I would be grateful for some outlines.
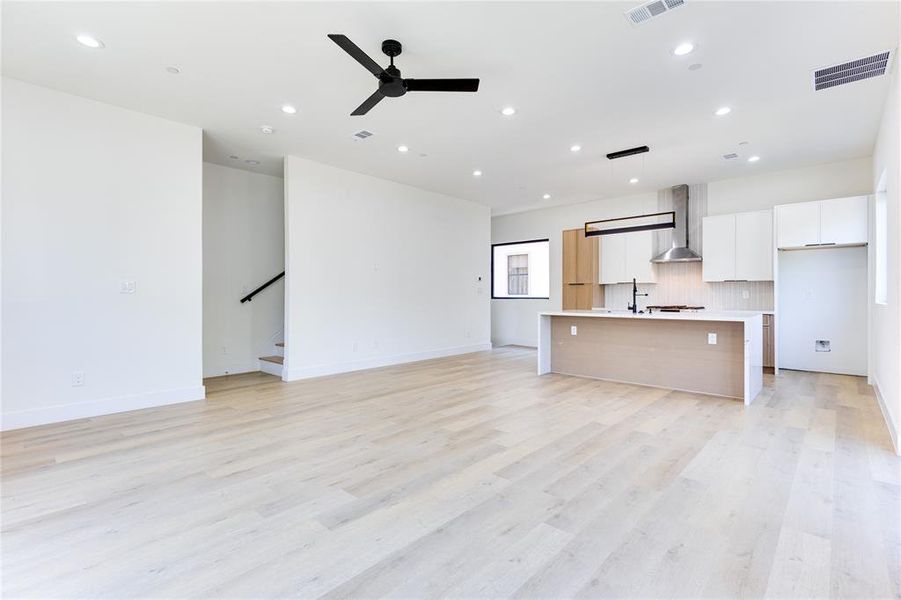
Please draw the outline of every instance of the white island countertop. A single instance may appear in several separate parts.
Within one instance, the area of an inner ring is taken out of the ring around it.
[[[640,313],[634,314],[630,311],[601,309],[592,310],[565,310],[540,312],[539,316],[558,317],[583,317],[652,320],[656,319],[667,320],[678,320],[724,322],[746,322],[762,315],[764,311],[710,311],[704,310],[676,312],[669,312],[655,311],[651,313]]]

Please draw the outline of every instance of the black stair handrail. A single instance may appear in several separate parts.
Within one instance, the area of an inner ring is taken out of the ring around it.
[[[283,277],[285,276],[285,271],[283,271],[245,296],[239,301],[242,303],[249,301],[251,301],[254,296]]]

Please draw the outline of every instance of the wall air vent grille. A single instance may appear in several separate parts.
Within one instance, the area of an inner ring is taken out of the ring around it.
[[[644,24],[650,20],[663,14],[684,4],[684,0],[652,0],[625,12],[626,19],[634,25]]]
[[[878,54],[815,70],[813,74],[813,86],[816,91],[825,89],[883,75],[888,71],[892,53],[890,50]]]
[[[361,130],[359,131],[354,133],[353,136],[356,139],[360,140],[364,140],[372,136],[374,134],[373,133],[366,130]]]

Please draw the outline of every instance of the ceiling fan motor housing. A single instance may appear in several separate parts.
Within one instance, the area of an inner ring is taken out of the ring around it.
[[[383,41],[381,46],[383,53],[392,58],[400,55],[402,51],[402,44],[396,40],[388,39]]]
[[[393,66],[385,67],[385,74],[380,77],[379,91],[385,96],[390,97],[398,97],[404,95],[407,90],[399,70]]]

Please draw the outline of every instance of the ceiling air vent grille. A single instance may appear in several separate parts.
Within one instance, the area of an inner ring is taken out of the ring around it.
[[[840,64],[815,70],[813,74],[813,88],[817,91],[869,78],[883,75],[887,72],[892,52],[886,51],[881,53]]]
[[[365,140],[373,135],[373,133],[366,130],[361,130],[352,134],[355,139],[361,140]]]
[[[728,160],[733,160],[737,158],[738,158],[738,154],[734,153],[730,153],[722,155],[723,159]]]
[[[640,25],[656,17],[684,4],[684,0],[652,0],[634,8],[629,10],[624,13],[627,19],[634,25]]]

